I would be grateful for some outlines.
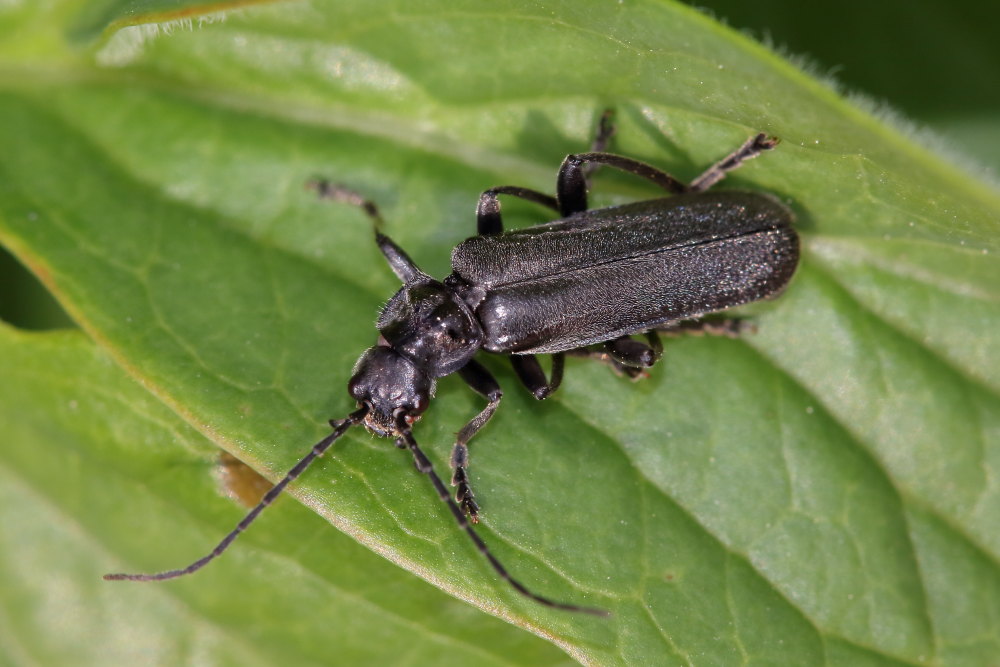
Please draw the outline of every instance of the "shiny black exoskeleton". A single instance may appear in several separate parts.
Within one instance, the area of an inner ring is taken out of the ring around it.
[[[382,222],[376,206],[351,190],[319,180],[310,185],[323,197],[360,206],[374,220],[376,243],[403,285],[384,307],[376,324],[380,337],[357,361],[347,388],[360,407],[345,419],[331,421],[334,430],[308,453],[211,553],[185,568],[151,575],[106,575],[110,579],[159,580],[194,572],[221,553],[291,481],[352,426],[361,423],[378,436],[395,437],[397,446],[410,449],[418,469],[427,475],[460,524],[497,572],[522,594],[547,606],[602,615],[604,610],[557,602],[532,592],[507,572],[473,529],[479,512],[468,478],[468,441],[493,415],[503,394],[490,372],[473,358],[479,350],[508,355],[520,380],[540,400],[560,385],[565,353],[599,358],[627,376],[638,377],[659,358],[662,349],[656,332],[697,331],[735,335],[737,320],[700,320],[706,315],[778,294],[787,284],[797,267],[799,246],[791,212],[771,195],[739,191],[705,192],[729,171],[778,143],[759,133],[687,185],[653,166],[601,151],[612,131],[605,114],[592,152],[567,156],[559,172],[555,196],[516,186],[495,187],[481,194],[477,210],[478,235],[461,243],[452,253],[453,273],[440,282],[421,271],[399,246],[381,232]],[[454,501],[412,435],[412,424],[428,407],[437,378],[457,373],[489,403],[459,431],[452,455]],[[673,196],[588,211],[586,177],[595,166],[610,166],[648,179]],[[560,220],[504,233],[498,195],[515,196],[554,209]],[[535,355],[553,354],[551,376],[547,379]],[[642,332],[645,342],[629,337]]]

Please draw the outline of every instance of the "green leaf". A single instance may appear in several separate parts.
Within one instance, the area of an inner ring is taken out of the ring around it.
[[[0,612],[5,662],[13,664],[240,664],[391,664],[404,654],[417,664],[551,665],[569,662],[556,648],[444,595],[338,533],[305,508],[280,502],[258,530],[246,534],[225,564],[203,579],[157,585],[114,585],[101,580],[100,575],[120,559],[188,559],[216,540],[219,525],[234,524],[243,511],[221,494],[217,449],[126,375],[79,333],[25,335],[1,326],[0,349],[5,382],[0,384],[0,416],[8,427],[0,455]]]
[[[344,532],[444,590],[556,642],[578,660],[591,663],[981,663],[1000,652],[1000,419],[998,215],[1000,196],[764,50],[689,9],[662,2],[452,2],[283,3],[227,14],[225,20],[168,30],[139,25],[110,34],[87,52],[32,60],[8,55],[0,84],[0,237],[52,289],[86,332],[188,424],[274,481],[324,433],[323,421],[353,409],[344,387],[355,357],[374,340],[373,314],[397,286],[373,245],[368,220],[352,208],[314,200],[302,184],[320,174],[377,200],[393,236],[427,272],[446,275],[449,248],[473,231],[472,211],[479,191],[506,182],[551,191],[560,158],[586,147],[595,118],[608,105],[616,109],[615,151],[652,162],[688,179],[757,130],[779,135],[782,146],[733,175],[732,185],[777,193],[796,210],[804,243],[802,266],[785,296],[751,310],[758,332],[738,340],[671,340],[651,379],[634,385],[585,360],[571,360],[563,390],[541,405],[526,396],[501,359],[486,359],[507,391],[497,418],[474,441],[470,473],[484,512],[480,532],[511,572],[535,590],[558,599],[610,608],[615,616],[602,620],[538,607],[498,580],[403,453],[360,432],[347,436],[293,488],[298,498]],[[442,471],[454,432],[482,405],[456,378],[446,378],[416,434]],[[196,553],[124,552],[132,533],[115,536],[123,548],[109,569],[154,570],[181,565]],[[595,206],[653,194],[632,178],[600,173],[594,187]],[[226,596],[225,559],[187,585]],[[507,225],[532,224],[545,213],[505,201]],[[198,518],[189,529],[211,545]]]

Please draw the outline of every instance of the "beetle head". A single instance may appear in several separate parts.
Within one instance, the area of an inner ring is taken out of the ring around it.
[[[365,351],[356,364],[347,388],[353,398],[368,408],[364,424],[372,433],[384,437],[398,434],[397,418],[401,410],[408,423],[415,421],[426,409],[435,387],[433,379],[419,369],[414,363],[391,348],[383,345],[378,345]]]
[[[441,377],[455,372],[465,365],[482,345],[483,332],[473,314],[464,301],[445,285],[436,281],[428,280],[404,286],[384,307],[377,323],[377,328],[390,346],[412,361],[432,377]]]

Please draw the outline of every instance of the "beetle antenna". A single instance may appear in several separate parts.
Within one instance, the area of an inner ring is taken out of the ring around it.
[[[461,528],[463,528],[477,548],[490,563],[494,570],[516,590],[523,595],[543,605],[553,608],[605,617],[611,614],[607,610],[559,602],[532,592],[526,586],[509,574],[507,570],[492,553],[486,544],[473,528],[465,514],[452,498],[448,490],[434,470],[432,464],[415,440],[404,413],[400,411],[396,418],[396,424],[399,434],[397,444],[408,448],[412,452],[417,470],[429,477],[441,500],[446,503]]]
[[[361,209],[372,222],[376,243],[395,274],[408,287],[431,280],[396,243],[382,232],[384,221],[376,204],[350,188],[321,179],[315,179],[308,182],[306,187],[315,190],[321,199],[327,199],[352,205]]]
[[[277,498],[289,484],[305,471],[315,459],[321,456],[330,446],[353,426],[361,422],[368,413],[368,407],[363,407],[341,420],[331,421],[333,432],[314,445],[308,454],[301,459],[283,478],[268,491],[262,499],[240,522],[211,552],[183,568],[152,574],[130,574],[120,573],[104,575],[103,580],[155,581],[177,578],[195,572],[222,554],[239,535],[259,516],[261,512]]]

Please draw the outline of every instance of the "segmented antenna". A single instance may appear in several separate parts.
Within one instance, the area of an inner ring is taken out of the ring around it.
[[[332,433],[314,445],[308,454],[299,461],[262,499],[218,545],[208,554],[183,568],[152,574],[137,574],[117,573],[104,575],[103,580],[154,581],[171,579],[190,574],[200,569],[223,553],[238,536],[259,516],[261,512],[277,498],[289,484],[305,471],[314,460],[319,457],[338,439],[353,426],[361,422],[368,413],[368,408],[364,407],[350,414],[346,419],[330,422],[334,429]]]
[[[232,543],[289,484],[299,476],[338,439],[352,427],[360,423],[368,413],[369,407],[362,407],[343,420],[330,422],[334,430],[311,448],[310,452],[297,463],[211,552],[183,568],[152,574],[137,574],[117,573],[104,575],[104,580],[157,581],[171,579],[187,575],[197,571],[222,554]],[[609,616],[607,610],[559,602],[533,592],[510,574],[475,531],[464,513],[452,498],[447,488],[435,472],[431,463],[414,439],[405,411],[398,410],[396,416],[396,427],[399,434],[395,443],[402,448],[407,448],[412,452],[417,469],[429,477],[440,498],[446,503],[457,522],[497,573],[521,594],[541,604],[552,608],[600,616]]]

